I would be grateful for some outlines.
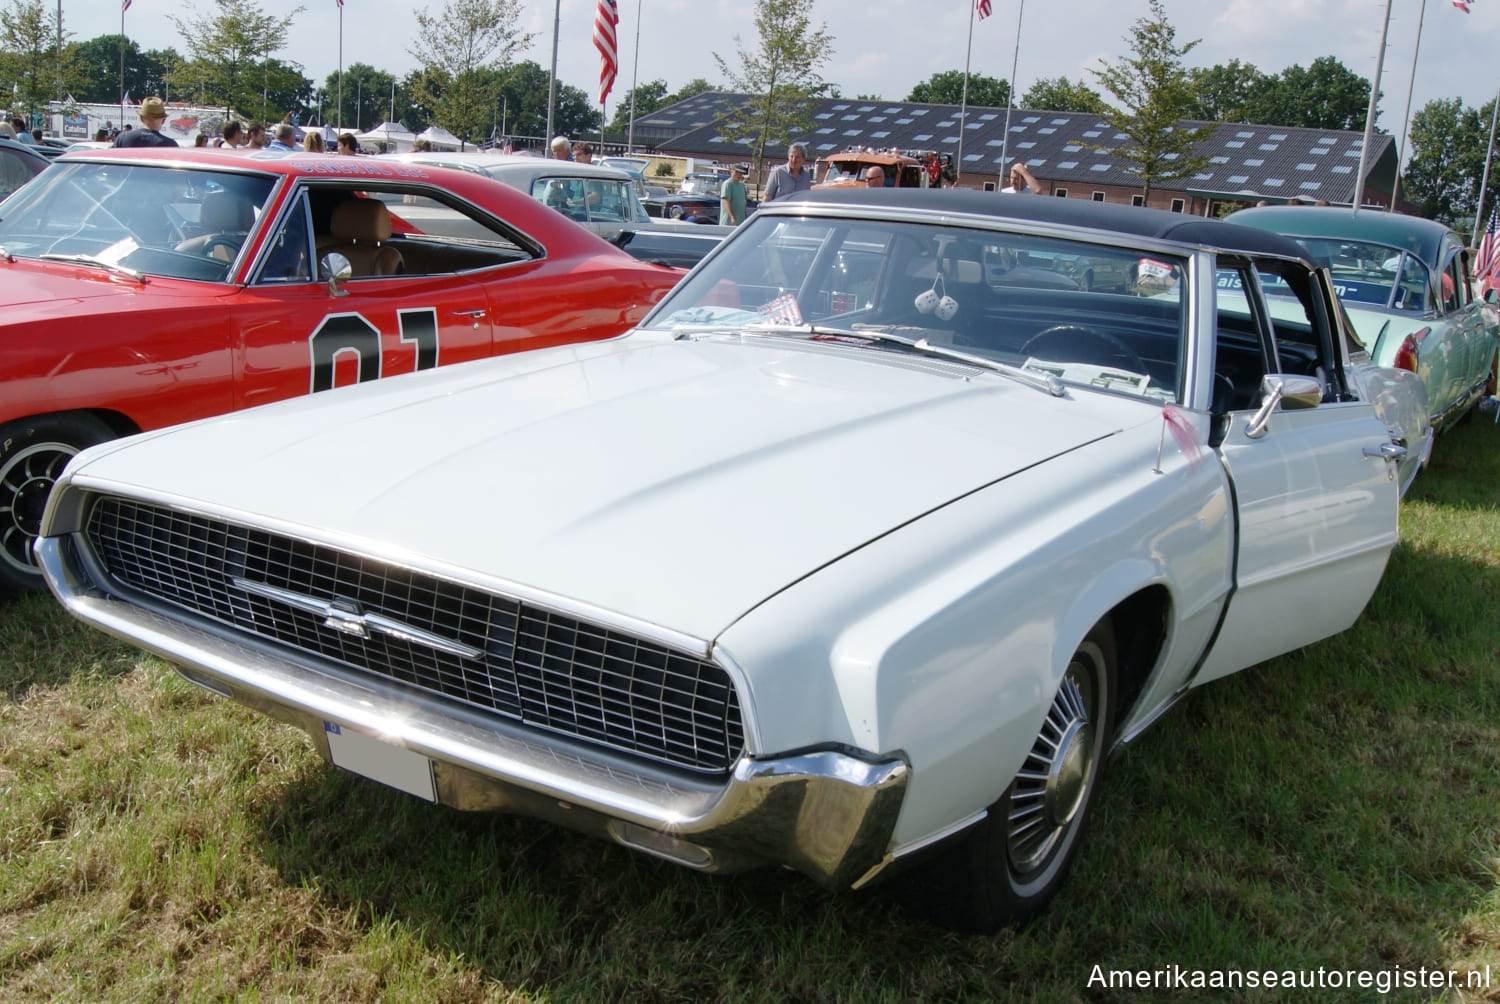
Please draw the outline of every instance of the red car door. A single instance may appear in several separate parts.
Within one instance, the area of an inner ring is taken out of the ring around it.
[[[284,398],[491,355],[492,324],[483,287],[457,275],[357,279],[342,286],[346,295],[333,296],[326,283],[247,287],[232,298],[231,312],[235,362],[236,408],[249,407]]]

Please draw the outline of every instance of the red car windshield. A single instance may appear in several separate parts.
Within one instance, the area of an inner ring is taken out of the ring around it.
[[[220,281],[259,220],[275,182],[272,177],[255,174],[121,163],[62,162],[14,194],[0,209],[0,245],[13,257],[67,260],[164,277]]]

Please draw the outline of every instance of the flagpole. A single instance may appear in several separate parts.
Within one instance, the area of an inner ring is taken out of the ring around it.
[[[1359,175],[1356,181],[1352,210],[1354,214],[1358,214],[1363,198],[1365,179],[1378,103],[1380,83],[1388,34],[1391,6],[1391,0],[1386,0],[1380,45],[1377,55],[1377,64],[1371,88],[1366,121],[1363,136],[1359,166]],[[1399,162],[1396,169],[1399,173]]]
[[[1497,91],[1495,104],[1492,114],[1492,120],[1488,143],[1484,170],[1482,176],[1478,202],[1476,206],[1476,214],[1474,227],[1471,237],[1471,242],[1479,237],[1483,206],[1494,150],[1495,143],[1497,118],[1500,118],[1500,91]]]
[[[631,99],[628,123],[627,140],[627,153],[633,152],[633,133],[635,114],[636,91],[638,76],[639,48],[642,0],[638,0],[637,21],[637,28],[635,38]]]
[[[124,67],[126,37],[125,32],[125,14],[132,0],[123,0],[121,7],[120,78],[120,125],[123,130],[124,123],[124,100],[125,96]]]
[[[1014,102],[1014,92],[1016,88],[1016,81],[1022,25],[1022,19],[1024,12],[1024,0],[1019,1],[1015,47],[1013,57],[1012,71],[1007,89],[1007,100],[1002,139],[1001,166],[1001,177],[1008,177],[1010,166],[1008,162],[1008,143],[1011,113]]]
[[[1404,145],[1409,130],[1411,102],[1422,30],[1425,19],[1425,8],[1426,0],[1422,0],[1414,49],[1413,60],[1409,81],[1407,98],[1401,126],[1401,136],[1398,146],[1398,155],[1395,178],[1393,185],[1390,212],[1396,212],[1400,182],[1401,166],[1404,156]]]
[[[342,39],[343,35],[343,16],[344,10],[343,3],[339,1],[338,6],[339,29],[338,34],[338,66],[337,99],[338,109],[337,116],[340,134],[344,131],[342,116],[343,112],[342,99],[343,67]]]
[[[962,176],[963,146],[966,119],[967,95],[970,71],[972,48],[972,41],[976,7],[976,0],[969,0],[969,19],[965,66],[962,88],[957,155],[954,165],[955,184]]]
[[[543,155],[546,156],[550,149],[549,145],[554,134],[554,113],[556,98],[556,81],[558,50],[558,35],[560,27],[560,0],[555,0],[554,21],[554,31],[546,122],[546,134],[543,138]]]

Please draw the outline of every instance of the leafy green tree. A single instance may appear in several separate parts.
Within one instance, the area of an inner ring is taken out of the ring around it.
[[[292,22],[305,8],[298,6],[282,18],[268,15],[252,0],[212,0],[217,12],[203,13],[196,10],[184,17],[167,15],[186,41],[189,62],[172,85],[182,93],[194,94],[200,102],[226,105],[238,109],[265,109],[264,93],[268,94],[267,57],[284,47]]]
[[[1150,15],[1136,20],[1127,39],[1131,55],[1115,61],[1101,60],[1101,69],[1091,71],[1117,104],[1106,104],[1099,117],[1128,138],[1116,147],[1089,145],[1135,165],[1134,173],[1141,179],[1147,201],[1154,183],[1196,174],[1207,165],[1208,157],[1194,153],[1195,145],[1211,137],[1212,127],[1185,128],[1182,123],[1194,109],[1194,96],[1181,58],[1198,45],[1198,39],[1179,47],[1161,0],[1149,0]]]
[[[111,34],[96,37],[72,46],[71,70],[64,88],[80,102],[114,103],[127,91],[132,95],[162,94],[169,65],[166,61],[167,53],[181,61],[174,50],[143,52],[134,40],[124,39],[124,71],[123,88],[121,78],[121,35]]]
[[[1060,76],[1054,79],[1040,78],[1021,98],[1020,107],[1027,109],[1066,112],[1084,112],[1099,113],[1105,108],[1104,101],[1098,92],[1089,87],[1081,81],[1074,83],[1065,76]]]
[[[1334,56],[1316,58],[1309,67],[1289,66],[1276,76],[1262,78],[1250,86],[1243,121],[1284,126],[1362,131],[1368,109],[1370,82],[1347,68]]]
[[[14,86],[13,101],[17,110],[37,108],[53,98],[60,98],[59,85],[65,71],[66,48],[61,55],[58,48],[59,12],[44,5],[42,0],[11,0],[0,12],[0,75]],[[63,32],[64,43],[70,34]]]
[[[920,82],[913,87],[906,100],[912,102],[960,105],[964,100],[964,73],[958,70],[948,70],[935,73],[925,81]],[[982,107],[1005,107],[1010,100],[1011,90],[1009,81],[971,73],[968,80],[967,105]]]
[[[1403,179],[1402,195],[1420,205],[1423,216],[1438,220],[1465,233],[1473,227],[1479,183],[1483,173],[1494,99],[1478,109],[1466,107],[1457,98],[1432,100],[1413,115],[1410,132],[1412,156]],[[1495,174],[1492,169],[1483,219],[1496,207]]]
[[[533,36],[520,30],[521,6],[519,0],[450,0],[436,17],[424,9],[416,12],[418,46],[408,50],[419,62],[424,73],[417,81],[418,92],[412,96],[416,102],[432,111],[432,121],[465,141],[481,141],[492,128],[493,111],[504,70],[531,44]]]
[[[1189,117],[1208,121],[1247,122],[1251,99],[1265,87],[1267,76],[1251,64],[1233,58],[1229,63],[1190,70],[1188,76],[1196,103]]]
[[[823,23],[813,26],[810,16],[811,3],[800,0],[755,0],[756,49],[748,49],[737,34],[735,38],[739,62],[735,69],[715,51],[714,60],[729,83],[728,90],[750,95],[749,100],[724,117],[724,124],[739,135],[752,135],[752,154],[757,172],[762,169],[768,145],[785,145],[810,126],[813,106],[830,88],[818,72],[832,56],[832,39]]]
[[[325,78],[323,86],[328,108],[325,117],[329,124],[350,131],[368,130],[385,121],[389,114],[392,89],[396,82],[393,75],[362,62],[356,62],[344,68],[342,87],[343,106],[338,108],[339,80],[337,72],[331,73]]]
[[[550,79],[548,72],[536,63],[528,60],[513,65],[502,74],[499,85],[500,99],[492,113],[495,117],[491,126],[497,135],[534,137],[542,147],[549,138],[546,134],[548,95]],[[556,133],[578,138],[597,134],[602,118],[599,108],[590,95],[581,89],[559,82],[554,109],[553,129]],[[498,117],[503,107],[504,113],[503,123]]]

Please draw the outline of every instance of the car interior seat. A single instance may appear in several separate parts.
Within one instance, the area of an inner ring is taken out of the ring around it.
[[[333,210],[330,225],[330,238],[327,242],[319,241],[319,257],[331,253],[341,254],[349,260],[354,277],[392,276],[404,272],[404,261],[400,251],[388,243],[392,230],[389,213],[383,202],[372,198],[351,198],[341,202]]]
[[[254,223],[255,215],[254,205],[245,195],[226,189],[217,189],[204,195],[199,212],[199,224],[204,233],[175,245],[176,252],[208,257],[225,262],[233,261]]]

